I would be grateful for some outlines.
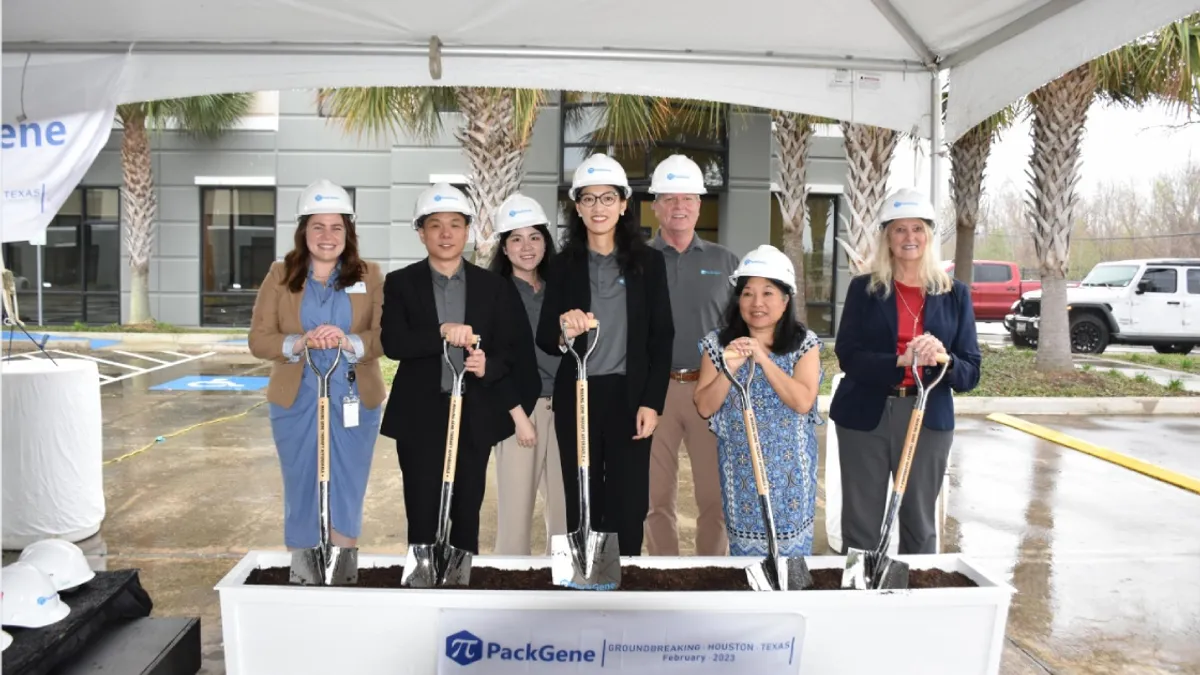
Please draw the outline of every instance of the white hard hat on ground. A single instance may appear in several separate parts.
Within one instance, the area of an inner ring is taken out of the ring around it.
[[[19,556],[18,561],[30,564],[38,568],[50,578],[57,591],[71,590],[95,578],[95,573],[90,567],[82,550],[76,545],[65,540],[52,538],[38,541],[25,548]]]
[[[619,162],[608,155],[598,153],[592,155],[586,159],[576,168],[569,194],[571,200],[576,201],[578,190],[584,187],[596,185],[613,185],[622,189],[624,198],[628,200],[632,195],[632,189],[629,184],[625,170]]]
[[[893,192],[886,198],[880,213],[880,226],[885,227],[890,221],[899,219],[912,218],[924,220],[930,223],[934,222],[936,216],[933,205],[925,194],[912,188],[902,188]]]
[[[675,154],[660,162],[654,171],[649,191],[653,194],[675,193],[686,194],[707,194],[704,182],[704,175],[698,164],[683,154]]]
[[[348,216],[353,223],[356,219],[353,203],[347,191],[327,179],[320,179],[307,186],[300,194],[297,204],[297,221],[307,216],[317,214],[343,214]]]
[[[518,193],[514,193],[502,202],[497,209],[495,220],[495,231],[497,235],[526,227],[541,225],[549,226],[549,221],[543,209],[536,200]]]
[[[794,266],[787,256],[771,245],[761,245],[743,258],[738,267],[730,277],[730,283],[735,286],[741,277],[762,277],[783,283],[788,288],[790,293],[795,293],[796,289]]]
[[[414,229],[419,229],[427,216],[436,213],[461,213],[466,219],[469,226],[477,214],[472,203],[465,193],[447,182],[433,184],[421,193],[416,202],[412,224]]]
[[[0,623],[6,626],[14,626],[28,628],[39,628],[55,623],[68,615],[71,610],[60,598],[49,577],[33,565],[22,562],[14,562],[0,570]]]

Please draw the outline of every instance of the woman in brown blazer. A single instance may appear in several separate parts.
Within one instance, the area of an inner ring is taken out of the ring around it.
[[[309,344],[309,357],[322,372],[329,370],[339,348],[343,353],[329,384],[330,432],[330,511],[333,545],[355,547],[361,528],[364,497],[379,428],[385,390],[378,360],[382,354],[380,332],[383,298],[383,275],[379,265],[359,259],[354,212],[347,192],[324,179],[309,186],[300,195],[294,246],[282,263],[274,263],[258,292],[248,342],[253,355],[273,362],[267,393],[272,431],[284,478],[284,539],[292,551],[319,545],[317,458],[317,408],[318,378],[305,361],[305,343]]]

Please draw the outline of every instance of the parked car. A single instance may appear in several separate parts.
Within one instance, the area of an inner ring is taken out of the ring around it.
[[[1078,286],[1067,288],[1067,304],[1072,352],[1100,354],[1111,344],[1151,346],[1158,352],[1165,354],[1188,354],[1200,340],[1200,259],[1163,259],[1109,261],[1095,265]],[[1041,290],[1024,294],[1012,307],[1004,322],[1016,346],[1036,346],[1040,320]]]
[[[1024,294],[1041,288],[1041,281],[1021,279],[1020,271],[1016,263],[1004,261],[973,260],[973,279],[971,285],[971,295],[977,321],[1003,321],[1013,305]],[[947,261],[945,265],[946,272],[953,276],[955,267],[953,262]]]

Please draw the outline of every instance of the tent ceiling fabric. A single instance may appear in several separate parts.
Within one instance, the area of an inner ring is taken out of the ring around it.
[[[939,69],[950,65],[951,95],[945,135],[950,141],[991,113],[1073,67],[1199,8],[1196,0],[694,0],[688,3],[664,2],[577,3],[560,0],[457,0],[432,4],[405,0],[3,0],[5,117],[11,112],[9,78],[25,74],[25,108],[55,107],[31,94],[29,84],[53,73],[56,87],[85,91],[90,85],[88,60],[76,61],[73,70],[50,64],[56,52],[77,54],[130,54],[119,100],[127,101],[215,92],[360,85],[494,85],[675,95],[794,110],[930,135],[930,55]],[[428,46],[433,35],[441,40],[443,78],[435,82],[429,74]]]

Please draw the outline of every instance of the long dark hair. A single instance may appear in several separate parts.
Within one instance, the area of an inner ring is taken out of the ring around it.
[[[307,277],[311,255],[308,249],[306,238],[306,228],[311,216],[305,216],[301,220],[294,234],[294,247],[285,257],[285,277],[288,289],[294,293],[301,290]],[[338,278],[334,287],[340,290],[362,281],[366,272],[366,263],[359,257],[357,236],[355,226],[347,215],[341,215],[345,230],[345,246],[340,258],[341,265]]]
[[[505,253],[505,248],[512,231],[500,234],[499,247],[492,259],[489,269],[503,277],[508,278],[512,276],[514,269],[511,261]],[[545,252],[537,267],[537,272],[540,278],[544,279],[552,259],[556,253],[556,246],[547,226],[543,224],[532,226],[542,235],[545,242]]]
[[[614,232],[615,246],[619,266],[623,274],[640,273],[640,263],[634,254],[648,248],[640,229],[635,222],[632,214],[628,210],[617,219]],[[586,260],[588,231],[582,218],[576,209],[570,209],[568,225],[563,244],[562,253],[577,259]]]
[[[766,279],[788,297],[784,311],[776,325],[771,350],[775,355],[783,355],[798,349],[807,334],[807,327],[798,319],[794,305],[796,296],[783,284],[773,279]],[[734,288],[724,314],[722,328],[717,336],[721,346],[727,346],[735,339],[749,336],[749,329],[740,312],[739,299],[750,277],[741,277]]]

